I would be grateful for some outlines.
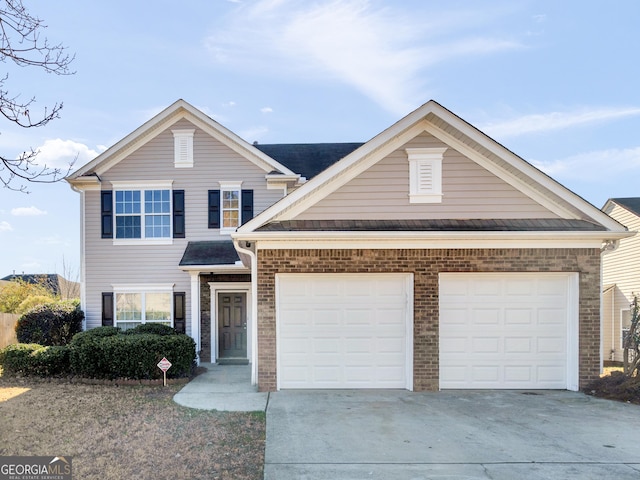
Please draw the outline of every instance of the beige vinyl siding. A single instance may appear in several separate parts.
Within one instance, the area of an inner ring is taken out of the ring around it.
[[[405,148],[447,147],[432,135],[425,133],[415,138],[301,214],[296,218],[313,220],[332,219],[468,219],[495,218],[557,218],[557,216],[513,187],[451,148],[445,152],[442,165],[443,172],[442,184],[443,196],[442,203],[416,204],[409,203],[409,165]]]
[[[174,168],[174,141],[171,129],[194,128],[192,124],[183,120],[172,126],[128,157],[101,175],[102,188],[106,190],[112,189],[111,181],[152,181],[173,180],[172,189],[185,189],[186,239],[171,239],[171,245],[114,245],[113,239],[101,239],[100,191],[89,191],[85,192],[85,278],[86,300],[84,305],[88,329],[101,325],[101,293],[113,291],[112,284],[173,283],[175,292],[186,292],[187,332],[189,334],[191,321],[190,275],[178,267],[188,241],[207,240],[230,240],[230,235],[220,235],[219,229],[208,229],[208,190],[219,190],[219,181],[243,181],[241,189],[252,189],[254,193],[254,216],[259,213],[282,197],[282,190],[267,190],[265,176],[266,172],[197,128],[194,137],[194,168]]]
[[[611,322],[613,322],[613,329],[617,337],[615,341],[615,361],[622,361],[622,351],[620,344],[621,327],[620,322],[620,310],[628,308],[634,293],[640,292],[640,234],[621,240],[617,249],[612,252],[604,253],[602,262],[603,267],[603,285],[616,284],[615,297],[612,313],[605,312],[603,316],[603,330],[611,330]],[[612,207],[605,212],[632,231],[640,231],[640,217],[624,208],[614,203]],[[611,343],[604,345],[604,358],[608,358],[607,354],[611,348]]]
[[[242,181],[242,189],[250,189],[254,191],[254,216],[281,199],[283,194],[283,190],[267,190],[265,176],[267,172],[197,128],[194,137],[194,168],[174,168],[174,141],[171,129],[180,129],[195,128],[189,121],[181,120],[124,160],[109,170],[102,178],[105,189],[111,189],[109,181],[136,181],[173,180],[173,189],[185,189],[186,235],[189,240],[213,240],[220,236],[219,230],[208,229],[208,214],[207,191],[220,189],[219,181]],[[221,238],[231,238],[227,234]]]

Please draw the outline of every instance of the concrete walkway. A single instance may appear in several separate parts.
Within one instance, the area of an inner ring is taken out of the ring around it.
[[[271,393],[268,406],[264,480],[302,479],[306,480],[353,479],[383,480],[462,479],[503,480],[526,479],[599,480],[604,479],[637,480],[640,476],[640,406],[593,398],[577,392],[555,391],[447,391],[431,393],[415,393],[403,391],[288,391]]]
[[[200,365],[208,370],[204,373],[200,374],[183,387],[174,397],[174,401],[180,405],[192,408],[207,410],[248,412],[255,411],[266,411],[269,396],[267,392],[261,393],[257,391],[257,387],[251,384],[251,373],[249,365],[228,365],[222,366],[209,363],[204,363]]]

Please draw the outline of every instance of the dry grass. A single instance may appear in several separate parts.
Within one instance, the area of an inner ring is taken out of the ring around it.
[[[89,479],[116,479],[133,478],[148,479],[258,479],[263,477],[265,416],[260,414],[200,411],[179,406],[171,398],[182,387],[92,385],[72,383],[62,380],[19,379],[0,377],[0,455],[52,455],[72,457],[74,478]]]

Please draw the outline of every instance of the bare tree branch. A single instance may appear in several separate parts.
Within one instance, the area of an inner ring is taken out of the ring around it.
[[[30,14],[23,5],[22,0],[0,0],[0,63],[12,62],[19,67],[36,67],[48,73],[59,75],[70,75],[76,73],[68,69],[74,58],[62,44],[51,45],[46,38],[41,38],[41,33],[46,27],[41,19]],[[0,182],[4,187],[25,192],[27,183],[50,183],[60,181],[71,170],[73,163],[69,164],[68,169],[50,168],[45,165],[39,165],[36,161],[38,152],[31,148],[15,158],[0,154]],[[0,81],[0,114],[7,120],[23,128],[45,127],[51,120],[58,118],[64,104],[58,103],[38,114],[32,113],[36,97],[32,97],[27,101],[20,100],[20,95],[13,95],[4,87],[9,75],[5,75]]]

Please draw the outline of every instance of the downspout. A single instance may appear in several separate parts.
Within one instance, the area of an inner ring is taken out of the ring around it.
[[[251,343],[252,347],[251,352],[251,381],[252,385],[256,385],[258,380],[258,337],[257,333],[258,329],[258,322],[257,324],[258,314],[257,269],[257,258],[255,242],[233,239],[234,246],[238,252],[243,253],[249,256],[251,264]]]
[[[80,286],[80,307],[84,313],[87,311],[86,297],[85,254],[85,223],[84,219],[85,213],[85,190],[78,188],[69,182],[70,187],[73,191],[80,194],[81,205],[80,206]],[[83,332],[87,330],[87,321],[86,316],[83,316],[82,327]]]
[[[605,240],[601,249],[600,276],[600,316],[601,320],[600,325],[600,342],[601,346],[600,351],[600,370],[602,373],[603,367],[603,360],[604,362],[603,353],[604,346],[603,339],[603,324],[602,320],[604,312],[603,311],[603,306],[604,296],[602,291],[603,273],[603,256],[614,251],[619,247],[619,240]],[[611,319],[612,329],[612,349],[614,349],[615,342],[614,335],[614,329],[615,319],[612,315],[614,310],[613,305],[615,299],[612,292],[612,314]]]

